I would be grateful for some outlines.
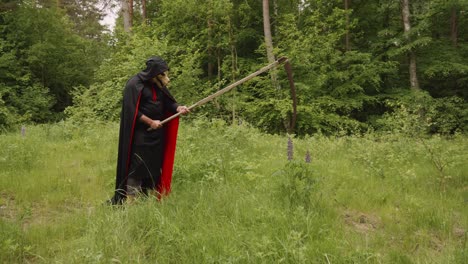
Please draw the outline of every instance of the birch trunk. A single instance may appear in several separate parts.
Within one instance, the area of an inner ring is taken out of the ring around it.
[[[134,13],[133,2],[135,1],[131,0],[128,0],[129,15],[130,25],[130,31],[133,26],[133,21]]]
[[[274,62],[275,62],[275,57],[273,53],[273,47],[271,31],[270,23],[269,6],[269,1],[267,0],[263,0],[263,14],[264,34],[265,44],[266,48],[268,61],[270,64]],[[278,88],[276,72],[273,70],[270,74],[273,86]]]
[[[125,32],[129,33],[131,32],[132,24],[132,17],[131,17],[133,6],[134,5],[130,6],[130,2],[131,3],[133,4],[133,0],[121,0],[121,10],[123,14],[124,30]]]
[[[417,75],[416,56],[414,52],[415,51],[410,50],[408,53],[410,81],[411,89],[418,90],[420,89]],[[402,17],[404,29],[404,32],[407,38],[408,41],[409,39],[409,34],[411,29],[410,18],[409,0],[402,0]]]

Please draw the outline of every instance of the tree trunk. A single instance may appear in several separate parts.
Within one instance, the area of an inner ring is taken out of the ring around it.
[[[265,43],[267,54],[267,56],[269,64],[273,63],[275,61],[275,57],[273,53],[273,47],[271,31],[270,23],[269,6],[269,0],[263,0],[263,13],[264,35]],[[270,72],[272,83],[274,87],[278,87],[276,73],[274,70]]]
[[[129,13],[130,25],[130,30],[133,26],[133,21],[134,13],[133,2],[135,1],[131,0],[128,0]]]
[[[215,64],[215,59],[217,59],[216,49],[215,48],[213,44],[214,44],[213,37],[214,30],[213,28],[215,23],[214,19],[213,10],[213,4],[212,0],[208,3],[208,10],[206,20],[207,18],[207,24],[208,30],[207,35],[207,55],[208,63],[207,68],[208,78],[210,79],[214,76]],[[218,64],[218,69],[220,68]],[[220,81],[220,77],[219,80],[217,81]],[[217,73],[220,74],[220,72]]]
[[[238,67],[237,64],[237,54],[234,36],[233,28],[231,19],[230,17],[228,21],[229,35],[229,42],[231,50],[231,78],[233,82],[236,80]]]
[[[221,59],[219,54],[216,50],[217,68],[217,82],[218,90],[220,90],[221,86]],[[215,105],[216,109],[220,110],[221,109],[221,105],[219,103],[217,99],[219,98],[215,98],[213,101]],[[214,67],[213,63],[212,66],[213,67]],[[213,55],[214,57],[214,54]]]
[[[237,75],[236,77],[237,69],[237,56],[234,38],[233,35],[233,30],[232,26],[231,19],[228,20],[229,34],[229,41],[231,49],[231,78],[232,82],[235,82]],[[236,112],[237,94],[237,88],[234,88],[232,92],[232,101],[233,99],[232,106],[232,123],[235,124],[237,116]]]
[[[411,89],[418,90],[419,90],[419,84],[417,74],[416,57],[415,53],[412,50],[408,52],[410,81]],[[410,18],[409,4],[409,0],[403,0],[401,1],[402,5],[402,17],[405,35],[408,41],[410,40],[409,38],[409,34],[411,29]]]
[[[419,90],[420,89],[417,75],[416,54],[412,51],[410,51],[409,56],[409,64],[410,78],[410,82],[411,88],[415,90]]]
[[[345,43],[345,51],[349,51],[350,50],[349,39],[350,41],[349,30],[349,12],[348,14],[349,6],[349,1],[351,0],[344,0],[344,6],[346,13],[346,26]]]
[[[125,32],[129,33],[131,32],[132,24],[132,16],[131,16],[133,12],[133,5],[131,7],[130,4],[131,3],[133,4],[133,0],[121,0],[121,10],[123,14],[124,30]]]
[[[278,5],[277,0],[273,0],[274,14],[275,20],[278,21]],[[274,35],[277,36],[278,34],[278,27],[276,22],[276,25],[274,27]]]
[[[143,24],[146,24],[147,22],[147,15],[146,0],[141,0],[142,8],[142,14]]]
[[[451,17],[450,21],[451,25],[451,40],[454,47],[458,46],[457,45],[458,28],[457,19],[457,9],[454,5],[451,9]]]
[[[207,22],[208,30],[208,40],[207,47],[208,63],[207,68],[208,78],[211,79],[214,74],[214,62],[213,62],[215,55],[214,47],[212,46],[213,40],[212,42],[213,26],[213,22],[211,17],[209,14]]]

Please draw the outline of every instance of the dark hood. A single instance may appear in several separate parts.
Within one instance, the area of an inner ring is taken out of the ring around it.
[[[169,68],[166,62],[160,57],[155,56],[150,58],[146,61],[146,69],[138,73],[138,77],[143,81],[147,81],[151,79],[157,75],[169,70]]]

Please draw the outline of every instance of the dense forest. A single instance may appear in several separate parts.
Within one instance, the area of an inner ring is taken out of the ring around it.
[[[350,134],[371,131],[391,131],[399,129],[442,134],[465,133],[468,129],[468,33],[467,0],[190,0],[0,0],[0,127],[4,132],[24,124],[56,122],[65,119],[75,123],[119,120],[122,90],[128,78],[143,68],[145,59],[152,55],[162,56],[171,66],[171,89],[180,103],[190,105],[282,56],[288,57],[292,65],[297,97],[297,117],[293,115],[292,97],[284,70],[279,69],[252,80],[197,110],[195,116],[219,117],[230,123],[247,122],[269,133],[291,133],[302,135],[320,132],[326,134]],[[111,9],[120,9],[114,29],[110,30],[99,23]]]

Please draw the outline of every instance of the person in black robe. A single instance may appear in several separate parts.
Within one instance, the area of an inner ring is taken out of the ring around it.
[[[169,82],[168,72],[169,68],[166,62],[161,57],[151,57],[146,62],[146,69],[129,79],[124,90],[120,125],[115,194],[111,200],[111,204],[120,204],[128,198],[132,198],[139,193],[147,194],[156,191],[162,193],[169,193],[175,150],[175,144],[177,133],[178,119],[173,120],[163,127],[160,122],[166,117],[175,113],[188,114],[188,107],[179,105],[166,87]]]

